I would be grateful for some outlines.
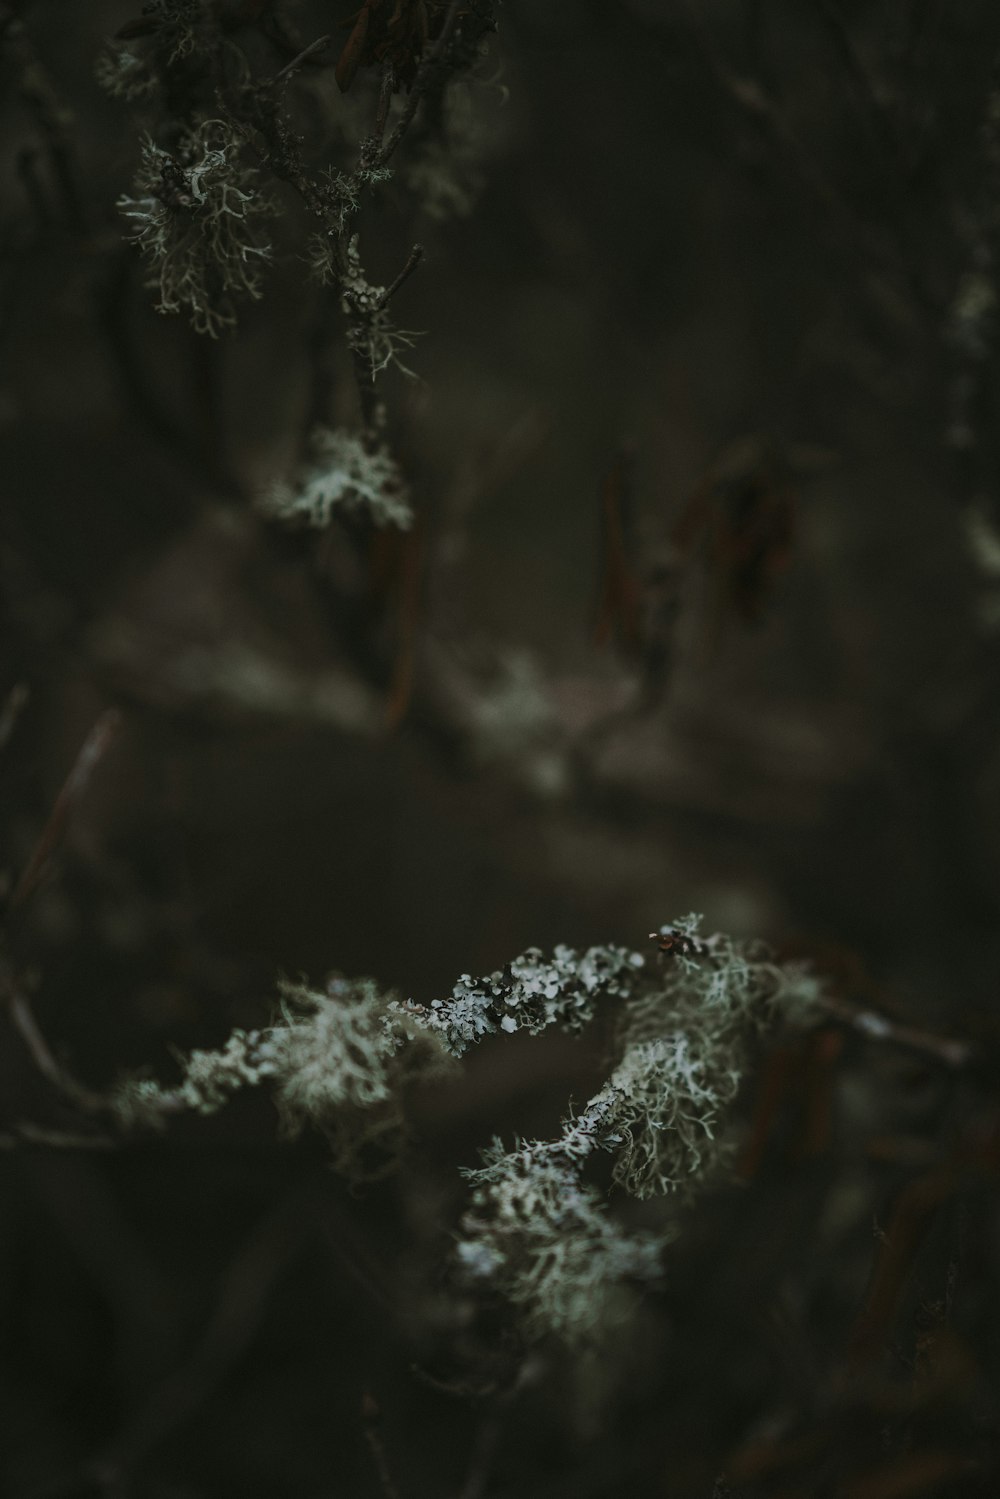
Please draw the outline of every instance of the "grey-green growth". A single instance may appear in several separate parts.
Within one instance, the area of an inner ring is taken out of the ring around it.
[[[219,1051],[196,1050],[181,1061],[184,1076],[175,1088],[162,1088],[148,1079],[126,1078],[115,1094],[116,1113],[122,1126],[162,1129],[171,1116],[186,1111],[215,1114],[237,1091],[267,1083],[273,1097],[283,1132],[294,1137],[308,1125],[321,1130],[330,1144],[335,1170],[355,1181],[381,1175],[396,1163],[405,1135],[404,1092],[410,1077],[428,1077],[450,1062],[438,1040],[402,1012],[394,1011],[372,981],[333,980],[322,994],[302,984],[282,983],[280,1013],[273,1026],[263,1031],[235,1031]]]
[[[253,170],[241,160],[241,143],[226,120],[210,119],[200,123],[184,137],[173,154],[160,148],[149,135],[144,136],[133,192],[118,199],[118,208],[134,227],[131,236],[149,264],[149,284],[159,292],[158,310],[164,313],[188,312],[193,328],[214,337],[236,323],[235,297],[260,298],[263,269],[272,257],[271,246],[262,240],[260,228],[270,217],[274,208]]]
[[[463,1222],[457,1253],[460,1269],[480,1286],[488,1285],[520,1307],[524,1328],[531,1336],[549,1332],[574,1345],[597,1339],[614,1309],[624,1309],[628,1284],[659,1277],[660,1252],[674,1232],[667,1224],[659,1237],[627,1235],[605,1212],[585,1178],[585,1166],[597,1150],[613,1156],[612,1181],[634,1198],[693,1192],[717,1173],[728,1152],[723,1132],[743,1076],[748,1035],[781,1016],[800,1022],[810,1018],[821,993],[816,978],[801,967],[775,964],[762,944],[742,945],[720,935],[702,941],[700,957],[676,956],[660,971],[649,971],[623,998],[616,1049],[619,1059],[606,1084],[565,1126],[556,1141],[521,1142],[506,1155],[496,1142],[480,1168],[465,1173],[473,1183],[472,1205]],[[590,1255],[582,1251],[589,1243],[605,1269],[609,1300],[595,1299]],[[695,937],[699,918],[687,917],[674,928]],[[592,1219],[596,1213],[606,1226],[596,1240]]]
[[[600,997],[622,1000],[635,992],[645,960],[641,955],[620,947],[591,947],[581,954],[571,948],[559,945],[548,960],[538,948],[532,948],[500,970],[478,980],[463,974],[456,983],[448,1000],[432,1002],[429,1008],[407,1005],[400,1007],[442,1038],[450,1053],[460,1057],[476,1040],[499,1031],[510,1033],[526,1028],[533,1036],[554,1023],[570,1031],[578,1031],[591,1021]]]
[[[365,517],[377,526],[408,530],[414,522],[408,487],[400,469],[385,444],[373,435],[368,437],[344,428],[321,428],[312,433],[310,458],[291,479],[276,480],[260,499],[259,508],[266,516],[289,525],[325,529],[338,514]]]
[[[780,1018],[807,1024],[822,997],[818,979],[803,967],[777,963],[761,944],[741,944],[721,935],[697,939],[698,917],[686,917],[672,929],[696,941],[697,955],[673,955],[662,966],[622,947],[557,948],[550,958],[534,948],[485,978],[460,977],[449,998],[425,1007],[382,992],[370,981],[333,980],[322,993],[301,984],[282,985],[280,1013],[271,1027],[259,1032],[236,1031],[218,1052],[196,1051],[182,1063],[182,1081],[172,1089],[134,1078],[120,1085],[115,1104],[122,1126],[159,1125],[180,1110],[213,1113],[241,1088],[268,1085],[286,1133],[317,1127],[330,1141],[335,1169],[354,1180],[378,1174],[398,1161],[405,1139],[405,1092],[408,1081],[432,1076],[487,1036],[523,1030],[536,1034],[552,1024],[576,1033],[593,1019],[600,1001],[617,1009],[614,1060],[606,1083],[551,1141],[519,1142],[508,1152],[495,1140],[481,1167],[465,1171],[473,1189],[456,1250],[456,1268],[465,1282],[510,1300],[529,1339],[552,1334],[573,1345],[593,1342],[631,1307],[635,1287],[659,1278],[663,1248],[675,1231],[668,1221],[641,1235],[623,1229],[587,1176],[588,1165],[598,1152],[611,1155],[613,1183],[634,1199],[693,1192],[718,1173],[727,1156],[726,1127],[745,1069],[749,1036]]]

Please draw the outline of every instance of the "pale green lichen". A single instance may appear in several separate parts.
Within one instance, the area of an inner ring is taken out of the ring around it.
[[[530,1143],[508,1153],[495,1141],[481,1168],[472,1174],[475,1185],[457,1249],[459,1271],[469,1286],[486,1286],[508,1299],[519,1312],[522,1329],[529,1340],[553,1335],[572,1345],[597,1341],[635,1310],[636,1288],[656,1281],[662,1273],[663,1236],[627,1232],[607,1212],[596,1189],[580,1180],[577,1160],[558,1145]]]
[[[331,1146],[334,1168],[352,1179],[371,1178],[393,1168],[405,1136],[405,1088],[410,1081],[442,1071],[448,1060],[437,1038],[395,1008],[371,981],[351,982],[336,979],[322,995],[302,985],[282,984],[283,1025],[271,1032],[279,1040],[281,1061],[273,1089],[285,1133],[294,1136],[310,1125],[321,1130]]]
[[[702,940],[697,938],[698,917],[686,917],[672,928],[699,943],[701,956],[669,958],[658,986],[634,998],[624,1011],[619,1030],[621,1060],[610,1081],[620,1096],[611,1127],[622,1138],[616,1148],[615,1181],[637,1198],[686,1189],[706,1178],[725,1158],[725,1146],[720,1134],[743,1079],[748,1038],[781,1016],[794,1022],[809,1018],[820,993],[817,978],[801,965],[777,965],[763,944],[740,944],[720,934]]]
[[[691,914],[659,932],[676,940],[660,964],[623,947],[557,948],[549,958],[534,948],[485,978],[461,977],[449,998],[425,1006],[381,993],[371,981],[332,980],[323,992],[302,984],[282,984],[280,1016],[266,1031],[234,1033],[222,1050],[193,1052],[173,1089],[136,1079],[121,1085],[115,1103],[121,1125],[158,1124],[184,1108],[211,1114],[242,1088],[268,1084],[286,1134],[317,1127],[329,1140],[335,1168],[353,1180],[379,1175],[396,1164],[404,1138],[407,1083],[428,1078],[486,1036],[523,1029],[534,1035],[552,1025],[576,1032],[592,1020],[601,999],[617,1008],[616,1060],[604,1085],[551,1141],[518,1142],[509,1152],[496,1140],[479,1167],[465,1171],[473,1187],[456,1248],[456,1268],[466,1283],[510,1300],[529,1339],[552,1335],[575,1347],[595,1346],[628,1314],[638,1289],[661,1274],[662,1250],[676,1230],[669,1214],[643,1233],[631,1230],[609,1209],[587,1172],[596,1154],[611,1156],[612,1182],[633,1198],[692,1194],[718,1173],[753,1034],[780,1019],[809,1024],[823,996],[818,979],[801,965],[778,963],[764,945],[698,934],[699,918]]]
[[[568,946],[558,946],[550,959],[533,947],[504,967],[481,979],[462,974],[447,1000],[433,1001],[429,1007],[403,1005],[401,1009],[441,1036],[448,1051],[459,1057],[473,1042],[498,1031],[510,1033],[524,1029],[535,1035],[553,1023],[575,1032],[591,1021],[599,998],[622,999],[636,991],[645,961],[642,955],[617,946],[594,946],[581,954]]]
[[[98,57],[94,68],[96,82],[110,97],[133,103],[153,96],[157,92],[158,81],[147,60],[123,44],[109,44]]]
[[[171,154],[161,148],[146,135],[132,193],[117,200],[120,211],[134,226],[130,237],[149,264],[149,285],[158,291],[157,309],[165,314],[187,311],[195,330],[213,337],[236,323],[235,298],[260,299],[263,267],[271,260],[271,246],[261,240],[259,226],[273,214],[273,204],[263,192],[256,174],[240,159],[241,143],[225,120],[210,119],[196,126]]]
[[[382,439],[341,428],[320,428],[312,434],[309,459],[292,479],[275,480],[259,500],[260,513],[286,524],[325,529],[338,514],[366,518],[378,526],[408,530],[414,522],[408,487],[399,467]]]
[[[635,1238],[616,1225],[584,1176],[588,1162],[598,1150],[613,1156],[612,1180],[633,1198],[692,1192],[710,1180],[726,1157],[725,1130],[744,1074],[748,1036],[782,1016],[799,1023],[812,1019],[820,993],[818,981],[803,967],[777,964],[761,944],[741,945],[724,936],[698,937],[699,917],[690,916],[661,931],[686,936],[695,953],[670,957],[660,970],[625,988],[618,1034],[619,1061],[603,1088],[566,1122],[557,1140],[519,1145],[507,1154],[496,1143],[480,1168],[466,1172],[474,1184],[472,1206],[464,1219],[456,1256],[461,1273],[505,1296],[519,1308],[527,1337],[551,1333],[574,1345],[598,1338],[631,1282],[657,1275],[660,1251],[674,1230],[668,1219],[659,1233]]]
[[[334,1168],[353,1180],[370,1179],[392,1169],[405,1136],[404,1115],[405,1088],[412,1077],[429,1077],[447,1065],[447,1055],[437,1038],[395,1008],[371,981],[332,980],[324,993],[294,982],[281,984],[281,1013],[274,1025],[262,1031],[235,1030],[220,1050],[196,1050],[180,1061],[183,1076],[177,1085],[165,1088],[148,1079],[127,1078],[118,1086],[112,1101],[120,1127],[162,1129],[169,1118],[182,1112],[216,1113],[238,1092],[267,1083],[275,1102],[284,1133],[293,1137],[309,1126],[321,1130],[330,1144]]]

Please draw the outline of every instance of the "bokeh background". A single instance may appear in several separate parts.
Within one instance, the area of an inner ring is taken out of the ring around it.
[[[2,687],[28,691],[0,759],[0,814],[9,890],[93,724],[114,707],[121,725],[68,822],[54,869],[3,939],[53,1051],[94,1089],[142,1065],[169,1077],[172,1048],[211,1044],[270,1013],[278,975],[366,974],[423,1002],[535,945],[629,943],[679,914],[813,958],[857,1001],[988,1048],[994,1033],[1000,932],[1000,536],[995,505],[1000,15],[983,0],[503,1],[498,32],[465,92],[472,187],[466,213],[440,223],[398,177],[363,214],[362,241],[376,277],[389,282],[416,238],[426,258],[393,302],[403,326],[424,331],[410,360],[418,378],[386,377],[390,430],[425,521],[376,607],[357,542],[278,533],[254,500],[294,458],[323,311],[290,242],[236,335],[212,344],[155,310],[114,204],[135,171],[140,124],[94,81],[94,59],[137,6],[39,0],[0,7],[4,57],[0,315]],[[0,1292],[3,1485],[11,1495],[266,1496],[852,1495],[995,1493],[995,1165],[937,1198],[903,1274],[889,1352],[845,1394],[837,1372],[885,1224],[905,1187],[997,1129],[990,1084],[854,1038],[837,1064],[824,1148],[796,1153],[794,1109],[749,1185],[716,1192],[688,1215],[663,1293],[620,1350],[571,1381],[556,1351],[540,1354],[514,1392],[482,1372],[510,1355],[504,1328],[443,1331],[447,1248],[462,1198],[458,1172],[495,1133],[546,1133],[602,1073],[601,1039],[491,1042],[452,1087],[414,1101],[417,1153],[403,1178],[354,1198],[328,1172],[321,1142],[278,1143],[266,1099],[112,1152],[33,1145],[17,1128],[75,1128],[12,1027],[4,1026]],[[365,94],[336,98],[329,67],[300,82],[304,121],[342,111],[321,141],[351,138]],[[351,17],[349,3],[287,6],[303,43]],[[352,421],[357,398],[332,325],[329,415]],[[931,1395],[914,1392],[926,1320],[948,1331]],[[43,128],[34,66],[43,68],[58,119]]]

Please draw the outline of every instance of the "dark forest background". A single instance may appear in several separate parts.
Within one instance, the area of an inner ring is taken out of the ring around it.
[[[505,1330],[446,1341],[435,1320],[464,1166],[494,1134],[546,1134],[602,1073],[597,1042],[504,1036],[479,1048],[458,1081],[414,1100],[416,1155],[401,1177],[354,1196],[328,1171],[322,1141],[278,1142],[266,1101],[251,1099],[152,1139],[96,1150],[13,1023],[0,1031],[0,1488],[14,1499],[111,1494],[145,1499],[663,1495],[667,1499],[995,1494],[998,1315],[996,1020],[1000,919],[1000,562],[996,255],[1000,239],[1000,12],[984,0],[507,0],[468,90],[478,192],[467,213],[442,223],[396,182],[371,198],[358,225],[373,277],[388,284],[417,240],[425,258],[392,301],[401,325],[424,334],[381,385],[421,522],[372,604],[358,544],[278,531],[254,499],[291,460],[320,363],[333,415],[351,421],[358,395],[336,336],[316,352],[322,308],[289,244],[233,334],[214,342],[155,312],[115,199],[130,188],[142,127],[94,78],[95,59],[139,5],[38,0],[1,5],[0,352],[1,855],[10,897],[93,726],[109,742],[65,820],[37,891],[6,923],[1,977],[17,972],[54,1058],[96,1090],[130,1067],[170,1075],[172,1054],[268,1019],[278,975],[366,974],[423,1002],[535,945],[644,942],[679,913],[812,959],[856,1002],[977,1048],[978,1069],[851,1034],[826,1071],[804,1060],[753,1171],[694,1207],[632,1342],[575,1384],[558,1350],[542,1350],[516,1389],[491,1376]],[[341,100],[330,72],[354,6],[310,2],[283,7],[301,42],[334,33],[301,89],[332,112],[362,107],[365,79]],[[846,1354],[888,1234],[895,1259],[880,1336],[858,1368]],[[764,1055],[741,1108],[751,1139],[771,1074]]]

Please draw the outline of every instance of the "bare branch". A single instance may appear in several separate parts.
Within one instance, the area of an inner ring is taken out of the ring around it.
[[[113,709],[102,714],[86,739],[68,776],[55,802],[51,813],[33,852],[19,878],[11,895],[9,910],[16,910],[26,902],[44,878],[52,856],[64,836],[68,822],[83,794],[96,767],[121,729],[121,715]]]
[[[325,34],[312,42],[283,67],[279,71],[272,80],[276,83],[286,80],[304,64],[327,46],[331,40],[330,34]]]
[[[107,1112],[109,1105],[105,1098],[82,1085],[57,1061],[38,1025],[27,997],[9,975],[3,974],[3,985],[7,992],[7,1006],[12,1022],[28,1049],[39,1072],[51,1086],[77,1108],[88,1114]]]
[[[424,254],[424,249],[422,245],[416,243],[412,248],[409,256],[403,268],[389,285],[383,290],[376,303],[376,310],[384,308],[399,289],[420,264]]]
[[[829,1014],[870,1039],[884,1041],[923,1053],[935,1061],[953,1069],[962,1069],[971,1065],[978,1056],[973,1044],[954,1038],[949,1038],[889,1019],[880,1013],[866,1009],[836,996],[825,996],[822,1003]]]

